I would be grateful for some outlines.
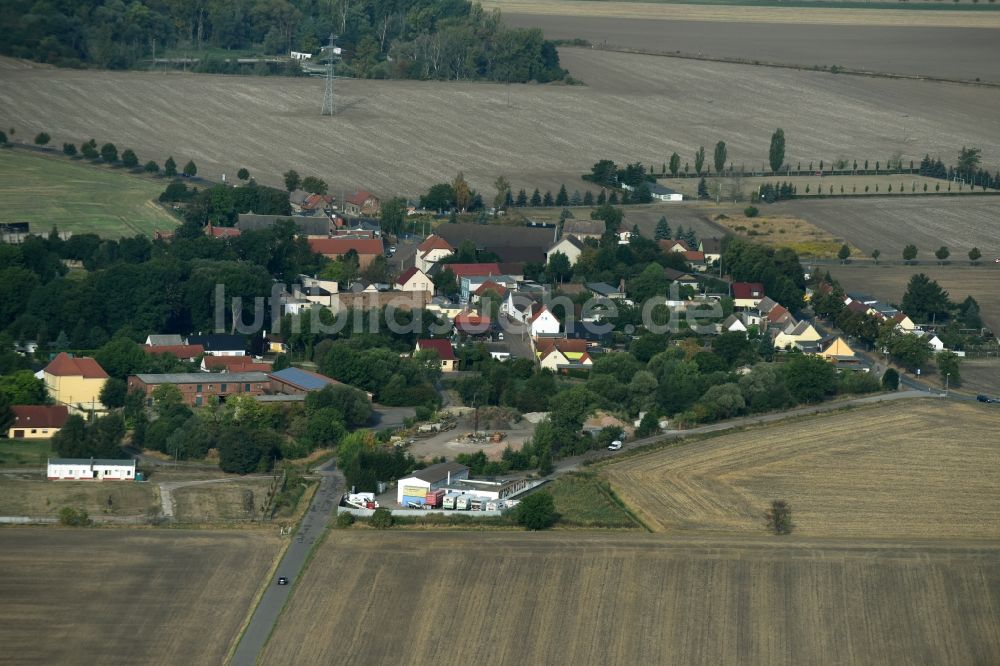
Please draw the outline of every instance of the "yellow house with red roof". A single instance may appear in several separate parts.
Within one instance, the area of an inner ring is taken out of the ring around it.
[[[62,351],[43,370],[44,381],[47,389],[56,404],[64,405],[72,412],[104,411],[106,407],[100,402],[99,395],[109,376],[93,358],[85,357],[75,358]]]

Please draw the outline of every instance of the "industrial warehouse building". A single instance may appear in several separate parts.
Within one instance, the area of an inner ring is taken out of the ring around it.
[[[136,470],[136,460],[104,459],[86,458],[88,459],[48,459],[47,476],[49,480],[135,480]]]
[[[397,503],[403,506],[411,503],[424,504],[426,495],[429,491],[446,487],[455,481],[469,479],[469,470],[466,466],[453,462],[439,463],[413,473],[413,475],[399,480],[397,487]]]

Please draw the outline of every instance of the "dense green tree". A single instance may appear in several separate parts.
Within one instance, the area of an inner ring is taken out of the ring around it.
[[[790,395],[795,401],[806,403],[819,402],[836,391],[836,371],[833,365],[822,357],[799,354],[794,354],[785,365],[785,383]]]
[[[112,408],[119,408],[124,406],[127,392],[127,385],[125,380],[117,377],[110,377],[105,383],[99,394],[99,400],[105,407]]]
[[[969,251],[968,256],[971,264],[976,265],[982,256],[980,251],[976,246],[973,249]]]
[[[903,259],[907,263],[911,262],[917,257],[918,251],[915,245],[909,244],[904,247],[902,254]]]
[[[675,151],[671,156],[669,162],[669,170],[672,177],[677,178],[680,168],[680,157]]]
[[[102,145],[100,152],[101,159],[105,162],[110,163],[116,163],[118,160],[118,152],[116,146],[112,143],[109,142]]]
[[[121,158],[122,164],[127,168],[137,168],[139,161],[137,155],[132,149],[127,149],[122,152]]]
[[[945,246],[941,246],[938,250],[935,251],[935,255],[938,260],[940,264],[944,264],[950,255],[949,249]]]
[[[555,205],[562,207],[568,205],[569,201],[569,197],[564,183],[560,188],[555,198]]]
[[[705,150],[703,146],[700,146],[698,150],[696,151],[694,159],[695,171],[696,174],[701,174],[704,165],[705,157]]]
[[[783,129],[779,128],[772,134],[769,151],[769,162],[772,172],[776,173],[780,171],[784,163],[785,157],[785,138]]]
[[[981,149],[974,147],[971,148],[963,146],[959,154],[956,170],[962,176],[970,179],[979,167],[981,160]]]
[[[654,235],[654,239],[658,241],[661,240],[669,240],[671,237],[671,230],[666,216],[661,216],[655,228]]]
[[[10,405],[22,405],[45,404],[50,401],[44,382],[36,377],[30,370],[20,370],[0,377],[0,394],[5,395]]]
[[[961,360],[959,356],[951,351],[940,351],[935,356],[935,361],[942,386],[959,387],[962,385],[961,369]]]
[[[189,177],[193,177],[197,175],[197,168],[193,160],[189,160],[185,165],[182,172],[184,176]]]
[[[900,380],[899,373],[893,368],[887,368],[882,377],[882,385],[885,390],[892,391],[898,390]]]
[[[724,170],[727,157],[727,147],[725,142],[720,140],[715,146],[714,155],[714,166],[717,174],[722,174]]]
[[[947,292],[942,289],[938,283],[922,273],[918,273],[911,277],[901,303],[901,309],[916,322],[924,322],[947,317],[951,309],[951,303]]]
[[[455,195],[453,187],[450,183],[439,183],[431,187],[426,195],[421,195],[420,200],[421,208],[438,211],[451,210],[455,204]]]
[[[97,458],[114,459],[127,457],[121,449],[122,440],[125,434],[125,423],[119,414],[113,413],[99,418],[87,425],[79,415],[71,415],[65,424],[53,438],[52,445],[59,457],[68,458]]]
[[[174,178],[177,174],[177,170],[176,163],[171,155],[169,156],[165,162],[164,167],[164,175],[169,178]]]
[[[381,203],[380,211],[380,222],[383,233],[394,234],[399,234],[403,229],[407,213],[407,205],[406,200],[401,197],[395,197]]]
[[[523,498],[514,510],[514,517],[517,523],[529,530],[544,530],[552,526],[558,519],[558,515],[555,510],[554,500],[551,494],[543,490],[532,493]]]
[[[846,264],[848,260],[851,255],[851,251],[849,246],[845,242],[838,251],[837,256],[842,264]]]
[[[328,191],[328,186],[325,181],[317,177],[307,176],[301,181],[301,188],[306,191],[311,193],[325,195]]]
[[[155,161],[151,160],[144,165],[143,170],[147,173],[155,174],[159,172],[159,165]]]
[[[63,143],[63,153],[69,157],[73,157],[77,155],[77,149],[75,145],[71,143]]]
[[[45,132],[40,132],[35,136],[34,141],[35,145],[44,146],[50,142],[51,138],[49,134]]]
[[[701,178],[698,183],[697,190],[697,195],[699,199],[709,199],[709,193],[707,185],[705,178]]]
[[[244,168],[240,168],[237,173],[237,178],[242,181],[247,181],[250,179],[250,175],[248,169]]]

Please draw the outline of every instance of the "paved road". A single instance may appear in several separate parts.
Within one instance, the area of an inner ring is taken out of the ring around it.
[[[251,666],[255,664],[277,620],[280,613],[298,580],[309,553],[323,532],[329,517],[335,514],[340,498],[340,475],[334,470],[332,461],[315,470],[321,476],[320,486],[293,539],[285,553],[274,576],[268,585],[238,645],[230,664],[234,666]],[[289,579],[288,586],[277,586],[276,581],[281,575]]]

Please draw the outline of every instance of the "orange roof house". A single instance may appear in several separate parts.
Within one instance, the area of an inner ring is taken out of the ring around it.
[[[311,250],[315,253],[321,254],[331,259],[339,259],[352,250],[357,253],[359,260],[359,267],[363,270],[368,267],[375,258],[383,254],[383,244],[380,239],[364,238],[310,238],[308,242]]]
[[[380,210],[380,200],[374,195],[364,190],[358,190],[345,198],[344,209],[347,214],[356,216],[361,215],[374,216],[379,214]]]
[[[83,357],[75,358],[62,351],[42,370],[46,387],[56,404],[65,405],[72,411],[86,412],[91,411],[104,411],[104,407],[99,398],[100,392],[109,376],[93,358]]]

